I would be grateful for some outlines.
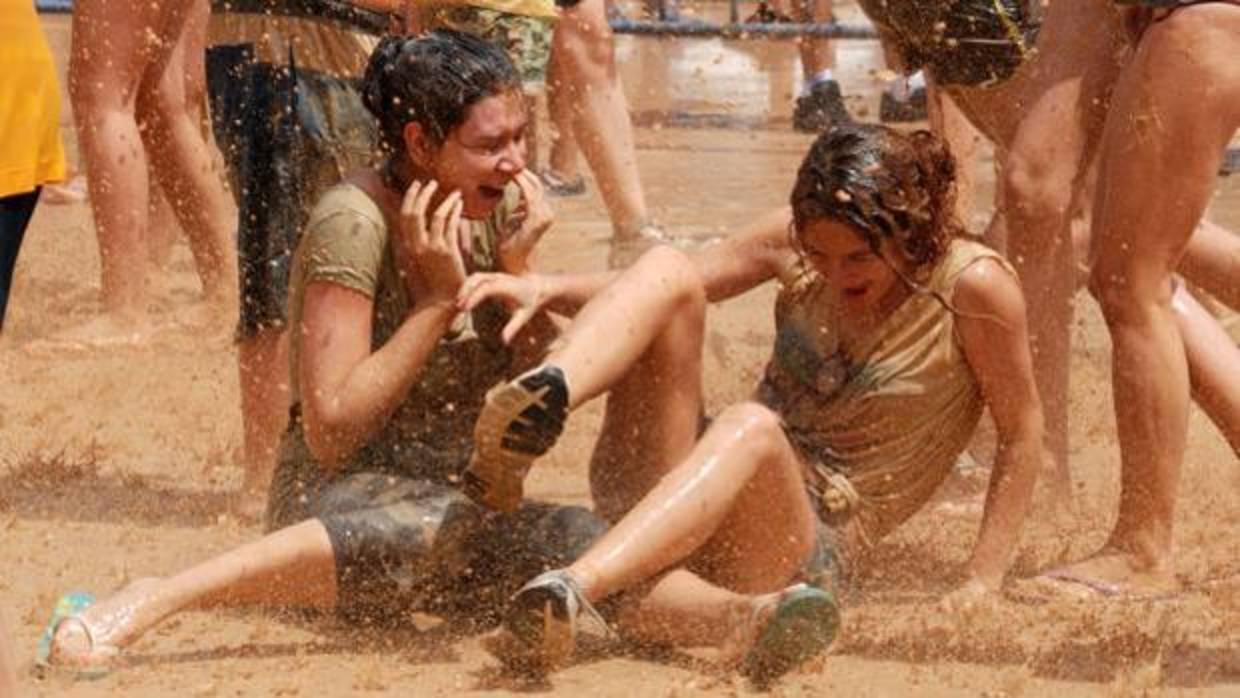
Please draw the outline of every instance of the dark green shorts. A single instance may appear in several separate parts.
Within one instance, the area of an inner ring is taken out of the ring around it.
[[[607,529],[605,523],[586,508],[529,502],[513,514],[501,514],[480,507],[449,483],[383,471],[351,472],[324,482],[316,463],[286,458],[277,468],[269,498],[268,527],[276,530],[315,517],[325,526],[336,560],[339,614],[355,622],[374,624],[405,621],[409,611],[465,616],[483,623],[496,622],[511,596],[527,581],[545,571],[570,565]]]

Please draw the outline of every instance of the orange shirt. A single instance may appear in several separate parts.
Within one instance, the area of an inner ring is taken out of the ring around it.
[[[62,180],[65,175],[65,155],[59,132],[60,110],[60,92],[53,61],[32,0],[0,0],[0,197],[26,193],[47,182]]]

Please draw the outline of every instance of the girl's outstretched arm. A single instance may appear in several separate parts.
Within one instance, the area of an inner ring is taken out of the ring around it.
[[[1021,528],[1031,505],[1036,478],[1049,458],[1044,446],[1042,409],[1033,374],[1023,295],[1014,275],[994,260],[981,260],[965,270],[958,280],[953,299],[958,311],[956,332],[995,421],[999,438],[998,451],[987,494],[980,532],[968,565],[966,585],[992,591],[999,587],[1020,539]]]

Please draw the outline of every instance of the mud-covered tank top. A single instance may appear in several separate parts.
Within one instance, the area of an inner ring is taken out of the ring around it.
[[[846,356],[833,323],[836,300],[821,276],[811,269],[801,269],[783,286],[776,303],[776,343],[758,391],[758,399],[781,415],[788,437],[806,461],[810,489],[826,518],[833,523],[859,524],[862,542],[874,542],[919,510],[949,474],[954,463],[968,443],[983,410],[983,397],[955,333],[955,317],[949,308],[960,273],[979,259],[995,259],[1011,270],[999,254],[979,243],[956,239],[921,290],[916,291]],[[838,496],[845,489],[847,505],[840,511]]]

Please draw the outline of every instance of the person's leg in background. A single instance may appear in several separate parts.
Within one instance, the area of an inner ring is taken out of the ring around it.
[[[1068,444],[1069,353],[1078,267],[1071,235],[1074,197],[1081,193],[1106,112],[1106,97],[1118,71],[1117,50],[1124,40],[1118,17],[1108,0],[1081,0],[1077,2],[1055,2],[1047,9],[1035,56],[1012,77],[994,87],[973,88],[950,85],[944,88],[977,128],[995,143],[1002,166],[997,198],[1001,205],[991,232],[1003,230],[1007,256],[1018,271],[1025,291],[1041,301],[1029,306],[1030,335],[1035,370],[1044,404],[1048,445],[1056,466],[1048,482],[1057,502],[1071,502]],[[1092,41],[1080,41],[1083,32],[1091,32]]]
[[[557,57],[552,89],[563,91],[563,97],[572,107],[574,134],[577,143],[594,173],[613,226],[613,242],[622,245],[636,245],[643,241],[663,237],[652,221],[642,187],[635,151],[635,142],[626,98],[621,88],[614,55],[613,34],[608,24],[604,0],[583,0],[562,8],[562,15],[554,33],[552,53]]]
[[[191,92],[199,81],[187,81],[188,67],[201,64],[190,56],[205,53],[205,30],[210,7],[206,0],[192,0],[192,6],[176,48],[156,83],[143,91],[138,101],[139,120],[148,124],[147,142],[164,146],[148,148],[151,165],[171,207],[187,236],[207,304],[208,326],[224,326],[234,312],[237,290],[236,265],[231,221],[235,219],[234,209],[220,173],[216,169],[203,129],[201,92]]]
[[[1163,592],[1176,586],[1173,563],[1175,507],[1187,436],[1190,390],[1226,385],[1194,370],[1200,347],[1214,342],[1194,339],[1194,324],[1184,322],[1184,308],[1176,309],[1174,272],[1211,198],[1225,148],[1240,123],[1240,70],[1233,59],[1240,45],[1240,8],[1220,2],[1184,7],[1147,28],[1116,87],[1102,143],[1092,237],[1091,288],[1101,304],[1112,339],[1113,365],[1112,376],[1122,464],[1119,515],[1105,547],[1088,560],[1052,573],[1054,577],[1137,592]],[[1229,380],[1240,368],[1235,350],[1230,358],[1208,364]],[[1226,414],[1206,396],[1212,418]],[[1212,341],[1229,344],[1219,330]],[[1207,315],[1196,313],[1201,322],[1213,324]]]
[[[801,37],[798,41],[803,77],[801,92],[796,101],[793,117],[793,125],[796,130],[807,133],[818,133],[829,129],[833,126],[850,123],[851,118],[846,108],[840,86],[834,76],[835,58],[835,47],[830,39],[811,37]],[[794,0],[794,20],[803,23],[827,23],[833,20],[833,0]]]
[[[585,183],[580,171],[580,149],[575,140],[573,124],[574,108],[564,89],[556,86],[565,83],[563,60],[558,57],[553,43],[548,69],[547,90],[547,104],[549,120],[551,124],[550,147],[547,165],[539,174],[549,194],[556,196],[572,196],[584,193]]]
[[[5,314],[10,295],[14,270],[24,235],[39,198],[40,188],[31,192],[0,198],[0,332],[3,331]]]
[[[99,346],[120,342],[142,342],[155,329],[148,309],[146,244],[148,197],[147,154],[137,116],[137,103],[146,83],[167,63],[192,3],[188,0],[176,0],[162,5],[124,3],[117,5],[99,0],[85,0],[75,3],[69,85],[90,192],[90,199],[100,251],[103,316],[65,335],[68,341]]]

